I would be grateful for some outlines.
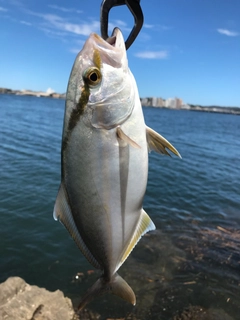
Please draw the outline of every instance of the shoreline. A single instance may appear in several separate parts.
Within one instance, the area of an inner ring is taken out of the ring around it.
[[[66,98],[66,94],[64,93],[62,94],[54,92],[33,91],[31,90],[14,90],[6,88],[0,88],[0,94],[18,95],[29,96],[43,97],[47,97],[59,99],[64,99]]]
[[[140,98],[143,107],[150,107],[162,109],[182,110],[195,111],[203,112],[216,113],[229,114],[240,115],[240,107],[232,107],[212,106],[206,106],[187,104],[183,104],[175,106],[167,106],[162,104],[158,105],[159,104],[155,105],[154,102],[157,98],[158,99],[163,102],[166,101],[160,98],[148,97],[150,98]],[[6,88],[0,88],[0,94],[19,95],[26,96],[45,97],[59,99],[65,99],[66,97],[66,93],[62,93],[62,94],[54,92],[33,91],[31,90],[14,90]]]
[[[150,106],[141,105],[144,107],[149,108],[149,107],[161,109],[165,109],[178,110],[180,111],[185,110],[190,111],[201,112],[216,113],[227,114],[240,115],[240,107],[228,107],[212,106],[208,106],[190,105],[183,105],[179,108],[166,107],[160,106]]]

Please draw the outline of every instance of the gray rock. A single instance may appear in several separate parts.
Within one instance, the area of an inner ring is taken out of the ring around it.
[[[18,277],[9,277],[4,283],[0,284],[0,319],[3,320],[74,320],[74,312],[71,300],[65,297],[61,291],[50,292],[43,288],[41,288],[27,284],[24,280]]]

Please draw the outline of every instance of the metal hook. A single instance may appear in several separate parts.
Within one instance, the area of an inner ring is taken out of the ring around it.
[[[128,49],[134,41],[136,38],[142,27],[143,23],[143,15],[142,10],[140,6],[140,0],[103,0],[101,6],[100,21],[102,38],[105,40],[109,38],[108,33],[108,20],[109,12],[112,8],[116,6],[124,5],[126,4],[134,17],[135,24],[130,34],[125,42],[126,49]]]

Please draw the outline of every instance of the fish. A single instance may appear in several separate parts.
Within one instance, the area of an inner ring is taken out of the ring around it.
[[[104,293],[112,293],[134,305],[136,304],[136,297],[133,290],[123,278],[118,274],[118,270],[127,258],[141,237],[147,232],[155,229],[155,225],[143,208],[143,200],[146,190],[148,174],[148,153],[153,150],[161,154],[170,155],[169,150],[181,158],[180,153],[163,137],[145,124],[142,108],[135,79],[129,68],[124,39],[120,29],[115,28],[110,38],[105,40],[95,33],[90,34],[83,47],[77,56],[72,68],[67,89],[61,152],[61,182],[54,208],[54,219],[60,221],[68,231],[87,260],[96,268],[101,270],[102,274],[83,297],[78,308],[79,312],[88,303],[96,297]]]

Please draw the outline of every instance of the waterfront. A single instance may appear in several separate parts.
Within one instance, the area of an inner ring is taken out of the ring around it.
[[[154,319],[169,320],[175,314],[192,305],[228,314],[233,319],[237,320],[240,313],[240,277],[239,273],[240,251],[239,225],[240,221],[239,199],[240,181],[240,142],[238,138],[240,131],[240,118],[234,115],[149,108],[143,108],[147,125],[161,133],[179,150],[183,159],[163,157],[151,152],[149,164],[149,178],[144,207],[156,225],[158,229],[141,240],[119,272],[133,288],[137,296],[137,305],[135,309],[115,297],[103,296],[88,306],[91,310],[102,315],[102,319],[113,317],[119,318],[128,313],[135,313],[138,319]],[[64,100],[23,96],[0,95],[0,117],[1,121],[0,134],[1,143],[0,156],[1,168],[0,187],[1,191],[0,206],[1,241],[0,246],[0,283],[10,276],[22,276],[28,283],[45,287],[49,290],[61,290],[77,304],[82,294],[95,280],[97,276],[92,266],[88,264],[62,225],[53,220],[52,211],[60,180],[60,155]]]
[[[229,107],[217,106],[206,106],[196,105],[184,103],[182,99],[178,98],[172,98],[164,99],[157,97],[149,97],[145,98],[140,98],[143,107],[151,107],[162,108],[182,110],[196,111],[207,112],[220,113],[229,114],[240,115],[240,107],[233,107],[227,106]],[[66,94],[64,93],[60,94],[53,91],[49,88],[46,92],[39,91],[23,90],[13,90],[5,88],[0,88],[0,94],[4,94],[19,95],[27,96],[42,97],[60,99],[66,99]]]

